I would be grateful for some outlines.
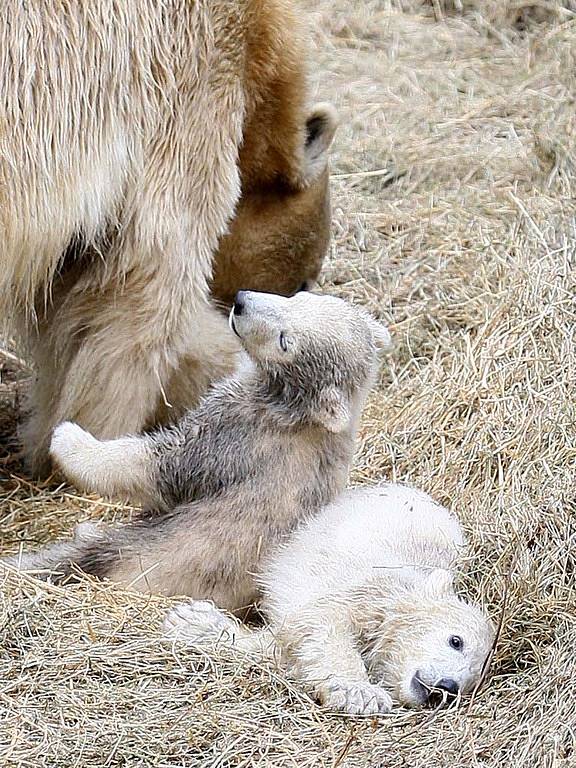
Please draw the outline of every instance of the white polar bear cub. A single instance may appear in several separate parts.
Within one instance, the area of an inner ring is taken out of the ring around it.
[[[374,487],[349,489],[312,519],[302,525],[263,564],[259,580],[263,592],[262,609],[270,627],[253,632],[205,601],[196,601],[175,607],[164,620],[167,636],[190,643],[229,642],[246,652],[278,656],[290,675],[303,682],[326,707],[354,714],[371,714],[390,711],[394,700],[407,706],[435,706],[472,690],[481,678],[493,644],[494,629],[482,610],[459,599],[454,592],[452,580],[457,559],[465,542],[457,518],[422,492],[402,485],[384,484]]]

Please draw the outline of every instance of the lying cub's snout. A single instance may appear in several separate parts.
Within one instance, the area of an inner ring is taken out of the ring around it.
[[[459,686],[455,680],[448,678],[443,678],[436,683],[435,688],[440,690],[441,692],[445,692],[451,696],[457,696],[459,692]]]
[[[419,672],[418,673],[413,677],[411,686],[420,704],[420,705],[434,708],[452,703],[457,698],[460,693],[460,687],[457,681],[451,678],[442,678],[431,685],[424,682]]]
[[[460,691],[460,687],[456,681],[450,678],[443,678],[435,683],[434,687],[427,692],[426,701],[426,707],[435,708],[451,704],[457,698]]]

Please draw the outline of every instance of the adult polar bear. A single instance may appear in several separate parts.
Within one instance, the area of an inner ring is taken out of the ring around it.
[[[307,111],[303,37],[289,0],[137,0],[128,4],[109,0],[25,3],[5,0],[0,23],[0,306],[9,330],[26,340],[38,371],[32,394],[33,413],[23,436],[31,469],[44,469],[51,430],[62,419],[73,419],[102,438],[138,431],[192,405],[210,380],[229,370],[237,345],[208,297],[214,257],[216,265],[216,292],[224,296],[241,287],[290,292],[318,273],[328,234],[327,153],[336,126],[331,108],[320,105]],[[249,287],[232,283],[249,278]]]

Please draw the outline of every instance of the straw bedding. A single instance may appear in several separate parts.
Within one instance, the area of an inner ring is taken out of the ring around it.
[[[576,231],[574,215],[576,21],[571,3],[475,0],[389,1],[309,0],[318,93],[337,102],[342,118],[333,165],[334,241],[323,288],[366,304],[391,324],[397,344],[365,413],[352,481],[367,484],[382,476],[418,484],[459,512],[471,544],[460,587],[473,598],[483,602],[501,627],[489,679],[471,702],[438,713],[398,711],[374,721],[341,717],[325,713],[271,666],[260,666],[223,649],[209,654],[162,645],[157,628],[169,601],[132,596],[93,581],[66,590],[12,574],[3,580],[0,602],[0,763],[4,766],[352,766],[568,768],[576,764],[576,343]],[[1,358],[0,429],[2,436],[0,519],[5,551],[41,544],[88,518],[126,519],[131,510],[80,495],[69,487],[28,482],[10,441],[28,373],[24,363],[9,348]]]

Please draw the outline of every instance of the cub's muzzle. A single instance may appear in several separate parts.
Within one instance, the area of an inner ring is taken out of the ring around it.
[[[432,685],[425,683],[417,672],[412,679],[411,686],[414,691],[417,695],[422,705],[432,708],[437,708],[441,706],[448,705],[457,699],[460,691],[458,683],[454,680],[450,678],[443,678],[439,680]]]

